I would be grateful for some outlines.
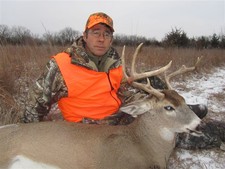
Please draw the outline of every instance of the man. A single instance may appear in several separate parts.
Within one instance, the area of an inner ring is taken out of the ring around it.
[[[57,102],[60,109],[65,120],[75,122],[87,122],[104,119],[104,118],[109,117],[117,112],[121,104],[121,101],[117,95],[123,75],[120,57],[117,52],[112,46],[114,28],[113,27],[113,20],[105,13],[100,12],[93,14],[88,18],[83,36],[77,39],[75,43],[69,48],[63,52],[56,55],[49,61],[43,74],[39,78],[34,86],[33,90],[30,90],[26,107],[22,121],[26,123],[42,121],[44,117],[48,114],[53,104]],[[207,112],[207,108],[196,105],[194,106],[189,106],[196,109],[195,113],[202,118]],[[154,87],[162,87],[162,82],[156,77],[150,79]]]
[[[85,27],[85,30],[82,37],[78,38],[71,48],[69,48],[63,52],[56,55],[48,63],[45,71],[37,81],[34,87],[30,92],[23,119],[24,123],[42,121],[44,117],[48,114],[52,104],[58,102],[59,109],[61,110],[64,119],[68,121],[81,122],[84,118],[97,119],[101,119],[117,112],[121,104],[121,102],[117,95],[118,90],[122,79],[122,68],[120,58],[116,50],[112,47],[111,47],[113,39],[113,32],[114,32],[112,19],[107,15],[103,13],[93,13],[89,18]]]

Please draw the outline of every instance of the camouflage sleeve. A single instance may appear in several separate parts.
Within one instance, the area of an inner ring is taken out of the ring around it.
[[[57,64],[56,63],[55,59],[51,59],[47,64],[44,73],[39,77],[34,85],[30,90],[28,94],[28,98],[26,104],[23,116],[21,120],[21,121],[25,123],[42,121],[44,116],[45,116],[49,113],[52,104],[56,103],[59,99],[68,95],[68,91],[60,71]]]
[[[118,91],[118,95],[121,100],[123,104],[126,104],[140,99],[145,97],[149,94],[144,91],[141,90],[136,88],[132,87],[132,85],[127,82],[125,78],[123,78],[119,89]],[[148,77],[149,80],[152,87],[156,89],[168,89],[168,88],[166,84],[163,80],[156,76],[151,76],[153,77]],[[144,79],[137,80],[137,82],[141,83],[145,83],[146,85],[147,81],[145,77]]]

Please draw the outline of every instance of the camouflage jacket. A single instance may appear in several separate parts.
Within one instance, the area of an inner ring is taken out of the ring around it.
[[[53,57],[47,64],[43,74],[39,77],[34,85],[30,90],[28,94],[28,98],[26,104],[23,117],[22,117],[21,121],[26,123],[31,122],[35,122],[42,121],[44,116],[48,114],[50,110],[52,105],[58,101],[61,97],[67,97],[68,93],[68,90],[64,80],[57,64]],[[82,37],[81,37],[76,40],[74,44],[63,52],[65,52],[69,54],[71,58],[71,64],[74,64],[85,67],[92,70],[103,72],[107,72],[111,69],[115,68],[121,65],[121,61],[119,56],[116,50],[111,47],[105,55],[101,57],[97,57],[87,53],[84,47],[85,44]]]

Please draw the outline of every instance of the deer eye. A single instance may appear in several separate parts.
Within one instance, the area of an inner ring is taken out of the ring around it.
[[[170,111],[176,110],[171,106],[165,106],[164,109]]]

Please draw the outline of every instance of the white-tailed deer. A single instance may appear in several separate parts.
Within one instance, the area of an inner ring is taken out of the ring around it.
[[[160,69],[152,72],[136,74],[134,63],[141,46],[140,44],[135,53],[133,58],[130,77],[124,72],[126,79],[136,87],[148,92],[149,94],[141,100],[136,101],[121,107],[121,111],[130,114],[136,118],[130,125],[119,125],[115,126],[74,123],[65,121],[57,122],[44,122],[28,124],[19,124],[4,126],[0,128],[0,169],[38,169],[42,168],[49,169],[139,169],[162,168],[166,168],[168,159],[174,147],[176,133],[185,132],[189,132],[196,133],[195,129],[201,120],[189,109],[184,100],[178,93],[173,90],[169,90],[159,91],[151,87],[150,83],[146,84],[141,84],[134,81],[138,79],[163,73],[170,67],[171,63]],[[125,47],[122,56],[122,62],[125,67],[124,58]],[[167,77],[167,82],[170,80]]]

